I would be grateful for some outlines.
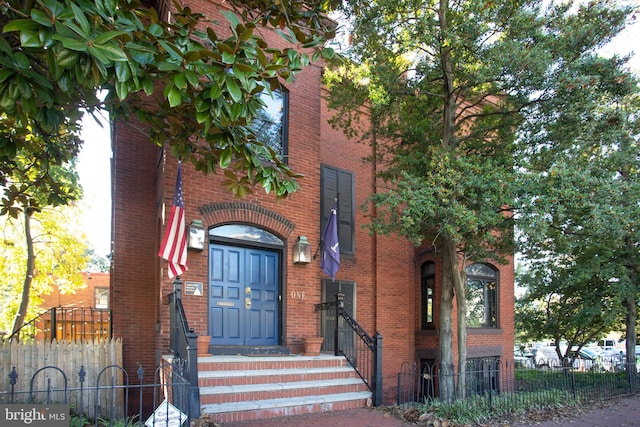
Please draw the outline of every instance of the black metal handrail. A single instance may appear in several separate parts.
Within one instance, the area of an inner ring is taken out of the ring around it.
[[[61,306],[50,308],[28,321],[6,338],[8,341],[14,338],[29,339],[36,339],[40,335],[44,340],[73,341],[107,339],[112,337],[112,311],[108,309],[88,307],[68,307]]]
[[[200,414],[200,400],[198,378],[197,337],[192,328],[189,328],[188,323],[181,299],[182,285],[182,281],[177,277],[174,281],[174,292],[169,295],[170,315],[170,348],[173,354],[174,375],[178,375],[188,381],[190,385],[188,392],[189,396],[188,400],[189,404],[189,408],[182,408],[190,414]]]
[[[373,403],[376,407],[382,403],[382,336],[378,331],[373,338],[366,331],[344,308],[344,296],[343,292],[337,292],[335,302],[316,304],[316,311],[334,309],[336,310],[336,317],[334,339],[334,355],[339,356],[344,356],[373,394]]]

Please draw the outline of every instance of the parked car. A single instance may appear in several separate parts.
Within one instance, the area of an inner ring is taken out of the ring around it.
[[[534,362],[532,358],[533,354],[529,352],[526,353],[520,350],[514,350],[514,362],[516,368],[535,368]]]
[[[576,368],[581,370],[598,371],[604,371],[608,372],[620,369],[622,365],[622,359],[619,353],[611,350],[604,350],[598,347],[584,347],[574,356],[573,365]]]
[[[533,357],[534,362],[536,367],[540,368],[543,367],[552,368],[561,366],[560,361],[556,352],[556,348],[552,346],[541,347],[532,349]]]
[[[616,340],[612,339],[604,339],[600,341],[599,340],[598,346],[604,350],[612,350],[616,348],[617,344]]]

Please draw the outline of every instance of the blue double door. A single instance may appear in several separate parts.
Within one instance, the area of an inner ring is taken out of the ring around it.
[[[279,275],[280,255],[278,251],[247,247],[240,247],[217,244],[209,244],[209,332],[212,338],[212,345],[229,346],[267,346],[279,344]]]

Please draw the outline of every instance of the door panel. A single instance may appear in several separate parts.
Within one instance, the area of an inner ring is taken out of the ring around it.
[[[279,289],[279,253],[276,251],[211,244],[210,249],[209,296],[209,330],[213,345],[278,345],[279,327],[278,295]]]
[[[336,293],[341,292],[345,295],[343,301],[345,311],[355,318],[356,306],[355,302],[356,292],[355,282],[337,281],[333,281],[323,278],[321,291],[322,293],[322,302],[336,302]],[[321,333],[324,338],[322,349],[324,351],[332,351],[334,347],[336,320],[336,308],[321,311]],[[342,333],[340,338],[343,348],[350,348],[353,344],[353,334],[348,329],[342,328]]]

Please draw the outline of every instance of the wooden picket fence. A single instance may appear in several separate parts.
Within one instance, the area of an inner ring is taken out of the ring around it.
[[[6,341],[0,343],[0,403],[18,403],[38,401],[43,402],[47,399],[59,402],[67,402],[88,416],[101,416],[95,413],[96,407],[99,413],[102,408],[124,406],[114,402],[114,393],[121,396],[122,388],[116,388],[106,392],[101,392],[99,402],[96,401],[98,375],[102,372],[99,387],[118,387],[123,385],[123,371],[105,367],[122,367],[122,339],[108,339],[81,342],[32,341],[28,342]],[[82,370],[85,375],[79,375]]]

